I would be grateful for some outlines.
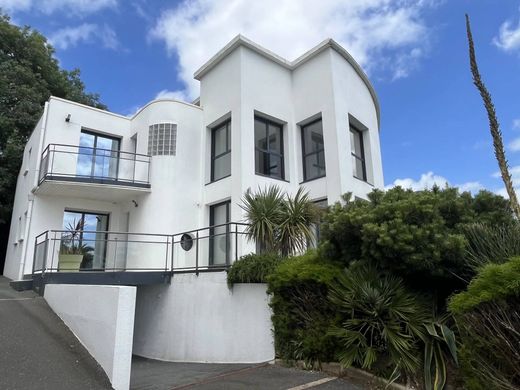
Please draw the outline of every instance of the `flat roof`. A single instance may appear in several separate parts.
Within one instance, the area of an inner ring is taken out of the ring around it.
[[[194,74],[194,79],[199,80],[221,61],[237,48],[241,46],[246,47],[255,52],[287,69],[292,70],[305,63],[327,49],[330,48],[334,50],[339,54],[350,64],[366,85],[370,93],[376,108],[376,112],[379,128],[380,122],[380,107],[376,92],[366,74],[361,67],[348,52],[345,48],[331,38],[325,40],[320,43],[293,61],[289,61],[239,34],[226,45],[197,70]]]

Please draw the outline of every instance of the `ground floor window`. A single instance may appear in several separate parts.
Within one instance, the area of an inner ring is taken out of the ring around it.
[[[320,212],[320,221],[318,221],[318,223],[312,225],[311,228],[313,235],[313,239],[308,243],[308,247],[311,248],[317,248],[318,245],[320,241],[321,229],[321,216],[326,210],[328,206],[328,202],[327,199],[324,199],[313,202],[316,205]]]
[[[60,270],[76,271],[82,269],[104,269],[106,260],[107,235],[109,216],[105,214],[77,211],[71,211],[67,210],[64,212],[63,225],[63,231],[61,235],[59,262]]]
[[[210,206],[210,221],[209,246],[210,244],[209,253],[209,265],[222,265],[229,264],[230,254],[230,229],[228,224],[230,221],[230,201],[225,202]]]

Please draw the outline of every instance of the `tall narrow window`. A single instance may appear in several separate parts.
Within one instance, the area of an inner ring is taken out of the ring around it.
[[[319,119],[302,127],[302,144],[303,164],[304,180],[306,181],[322,177],[326,175],[323,132],[322,120]]]
[[[222,265],[229,264],[230,254],[230,229],[228,224],[230,221],[230,202],[228,201],[222,203],[210,206],[210,227],[211,225],[209,236],[210,249],[209,254],[209,265]]]
[[[352,126],[350,126],[350,136],[351,150],[353,170],[353,176],[361,180],[367,181],[366,167],[365,158],[363,138],[363,132],[359,130]]]
[[[283,136],[283,129],[282,125],[276,123],[259,117],[255,117],[255,167],[256,173],[280,179],[284,179]]]
[[[227,122],[213,129],[212,128],[211,173],[211,181],[215,181],[231,175],[231,122],[227,120]]]
[[[110,179],[117,180],[119,165],[119,161],[120,139],[115,137],[99,134],[93,132],[82,130],[80,136],[79,152],[76,171],[76,175],[82,177],[86,177],[98,179]]]

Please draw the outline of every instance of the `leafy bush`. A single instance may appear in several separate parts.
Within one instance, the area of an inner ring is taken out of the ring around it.
[[[468,312],[485,302],[497,301],[505,299],[509,297],[520,297],[520,257],[516,257],[503,264],[490,264],[482,268],[478,275],[471,281],[466,292],[462,292],[452,297],[449,304],[449,310],[454,314],[460,314]]]
[[[369,201],[359,200],[352,201],[347,196],[345,205],[335,204],[325,216],[321,231],[323,242],[319,252],[325,257],[341,261],[347,266],[356,261],[374,264],[379,269],[402,277],[407,286],[427,292],[435,292],[441,301],[455,291],[465,287],[465,282],[459,277],[468,272],[464,259],[466,240],[460,228],[465,224],[477,222],[492,223],[511,223],[513,218],[507,201],[503,198],[484,191],[473,197],[468,193],[460,193],[454,188],[428,190],[415,192],[397,187],[385,192],[375,190],[369,194]]]
[[[266,253],[264,254],[249,254],[242,257],[231,265],[228,271],[227,278],[227,282],[230,287],[236,283],[266,283],[268,275],[270,275],[281,261],[282,259],[278,254]]]
[[[339,357],[340,362],[347,367],[354,365],[371,370],[376,363],[383,363],[388,364],[398,372],[414,373],[420,365],[419,347],[421,328],[426,316],[421,306],[414,296],[406,291],[400,279],[389,275],[380,275],[372,269],[365,267],[351,267],[331,286],[329,297],[333,305],[341,314],[341,323],[332,328],[331,333],[338,338],[341,346]]]
[[[490,264],[482,268],[478,275],[471,282],[467,291],[456,295],[450,300],[449,309],[454,315],[458,328],[462,344],[460,350],[461,366],[466,388],[470,390],[499,389],[520,389],[520,256],[502,264]]]
[[[287,360],[298,359],[305,360],[312,367],[322,361],[332,361],[337,347],[335,340],[328,332],[329,327],[337,320],[337,314],[327,298],[328,286],[342,270],[338,265],[320,260],[315,251],[311,251],[302,256],[290,258],[282,262],[268,278],[268,292],[272,295],[270,304],[273,311],[272,322],[273,320],[276,353],[279,357]]]

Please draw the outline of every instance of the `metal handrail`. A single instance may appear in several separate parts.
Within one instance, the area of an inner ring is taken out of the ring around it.
[[[193,272],[197,274],[206,270],[226,270],[232,262],[231,258],[238,259],[239,237],[244,236],[249,237],[245,228],[249,224],[238,222],[229,222],[191,230],[174,234],[123,232],[106,230],[102,231],[90,230],[74,231],[83,238],[73,239],[80,244],[84,244],[95,247],[97,242],[104,242],[103,268],[82,268],[81,271],[141,271],[145,272],[152,271],[161,271],[166,273],[185,272]],[[35,237],[35,247],[33,265],[33,273],[58,272],[68,270],[59,266],[59,256],[66,254],[60,252],[73,240],[64,235],[70,234],[70,230],[58,229],[49,229]],[[154,249],[148,250],[157,255],[157,259],[149,259],[159,265],[160,257],[164,255],[163,266],[126,267],[126,262],[128,258],[127,246],[124,252],[125,267],[115,266],[119,260],[117,249],[119,244],[135,243],[139,245],[151,244],[160,245]],[[216,250],[216,242],[209,241],[207,249],[208,264],[201,263],[200,259],[201,253],[199,246],[200,241],[206,239],[212,240],[224,236],[230,240],[234,239],[234,245],[231,246],[232,241],[227,241],[225,253],[225,264],[209,264],[210,252]],[[181,247],[182,240],[178,238],[186,234],[190,235],[193,241],[194,260],[192,255],[186,254],[184,259],[195,261],[193,265],[186,264],[176,265],[174,254],[176,248]],[[110,247],[112,268],[108,266],[108,249]],[[216,233],[214,229],[226,227],[225,231]],[[58,266],[54,267],[56,254],[58,255]],[[39,259],[37,267],[37,254],[44,256]],[[93,238],[83,237],[89,234],[94,234]],[[43,245],[43,251],[38,251],[39,245]],[[207,234],[199,234],[205,230],[209,230]],[[124,237],[110,237],[117,235]],[[52,242],[52,251],[49,247]],[[142,236],[141,238],[131,236]],[[86,253],[81,253],[84,257]]]
[[[39,185],[47,178],[70,178],[100,180],[109,180],[113,182],[143,184],[149,185],[150,179],[150,169],[151,157],[150,155],[111,149],[85,146],[51,143],[42,151],[39,178]],[[115,175],[98,175],[93,172],[90,174],[80,174],[77,172],[62,172],[56,171],[55,162],[55,155],[66,155],[89,156],[93,158],[92,167],[94,167],[98,158],[102,158],[104,163],[106,159],[115,159]],[[128,177],[123,176],[120,162],[126,162],[135,163],[128,172]],[[143,166],[140,164],[144,164],[143,177],[141,180],[136,179],[137,166]],[[84,151],[89,150],[93,152]],[[97,152],[103,152],[98,154]]]

